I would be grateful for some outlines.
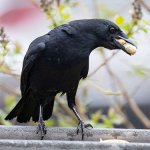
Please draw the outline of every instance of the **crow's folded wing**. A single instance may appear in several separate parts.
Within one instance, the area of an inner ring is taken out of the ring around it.
[[[29,87],[29,81],[28,79],[30,75],[30,72],[34,64],[39,57],[42,53],[44,50],[46,46],[46,42],[49,40],[49,36],[48,35],[44,35],[44,36],[38,38],[33,41],[29,47],[29,48],[24,58],[22,71],[21,76],[21,84],[20,86],[22,95],[26,92]]]
[[[86,63],[81,72],[81,76],[80,74],[81,78],[85,79],[87,77],[89,68],[89,60],[87,60]]]

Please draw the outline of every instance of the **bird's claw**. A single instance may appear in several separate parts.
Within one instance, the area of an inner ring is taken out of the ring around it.
[[[92,128],[94,127],[90,124],[85,124],[84,127],[88,129]]]
[[[92,128],[94,127],[90,124],[84,124],[84,122],[82,121],[80,121],[77,127],[77,134],[78,134],[80,129],[81,129],[82,139],[83,141],[84,139],[84,130],[85,128],[90,129],[88,128]]]
[[[43,140],[44,136],[45,136],[46,132],[47,131],[45,126],[44,121],[39,121],[38,126],[37,133],[36,131],[37,135],[40,131],[41,136],[41,140]]]

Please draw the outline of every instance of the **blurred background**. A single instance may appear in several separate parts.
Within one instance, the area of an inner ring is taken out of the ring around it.
[[[150,57],[150,50],[149,46],[150,40],[150,0],[129,0],[123,1],[117,0],[113,1],[107,0],[88,0],[84,1],[76,0],[1,0],[0,3],[0,124],[10,125],[13,124],[19,124],[14,120],[10,122],[3,120],[8,113],[15,105],[20,98],[20,76],[23,58],[27,50],[30,43],[36,38],[48,32],[52,29],[57,26],[75,19],[96,18],[102,18],[111,20],[117,24],[136,44],[138,48],[137,53],[133,56],[128,55],[122,51],[112,51],[102,48],[98,48],[91,53],[90,60],[90,67],[87,79],[81,81],[77,93],[76,101],[80,115],[87,123],[91,123],[94,127],[101,128],[103,127],[110,128],[114,127],[119,128],[150,128],[150,65],[149,61]],[[56,98],[54,110],[52,118],[46,122],[46,126],[77,126],[77,121],[73,114],[69,109],[67,104],[66,97],[58,95]],[[32,121],[28,125],[34,124]]]

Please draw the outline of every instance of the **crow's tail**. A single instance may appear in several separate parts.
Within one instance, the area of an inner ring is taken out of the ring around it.
[[[33,99],[30,93],[30,91],[29,89],[23,97],[22,97],[18,103],[10,113],[6,116],[5,120],[10,120],[16,117],[17,117],[17,121],[21,123],[26,122],[28,122],[30,119],[35,109],[36,104],[37,106],[35,99]]]
[[[22,110],[23,108],[24,99],[22,97],[18,103],[10,113],[6,116],[5,120],[10,120],[18,116]]]
[[[39,105],[38,101],[35,98],[34,99],[30,93],[31,93],[30,91],[28,92],[22,97],[18,103],[14,108],[8,115],[5,119],[8,120],[10,120],[16,117],[17,117],[17,121],[21,123],[30,121],[31,116],[32,118],[32,120],[36,122],[38,121],[39,117]],[[43,120],[46,120],[50,118],[52,114],[54,103],[54,96],[50,96],[48,101],[50,102],[46,104],[43,108]]]

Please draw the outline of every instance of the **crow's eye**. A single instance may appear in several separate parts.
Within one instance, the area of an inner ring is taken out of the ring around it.
[[[114,34],[116,31],[117,30],[113,27],[111,27],[109,28],[110,32],[110,33]]]

